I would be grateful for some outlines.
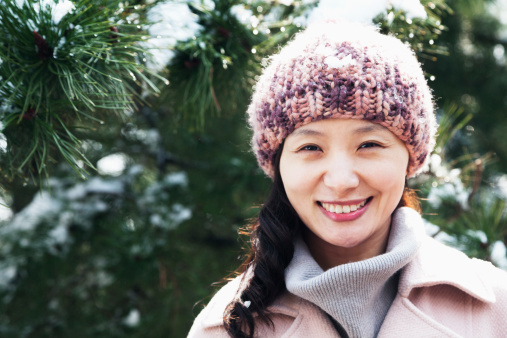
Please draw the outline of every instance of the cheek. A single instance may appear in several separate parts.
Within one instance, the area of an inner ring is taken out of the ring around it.
[[[399,160],[387,161],[376,165],[371,175],[371,185],[373,186],[384,195],[384,202],[394,207],[399,203],[405,186],[406,176],[406,165],[403,157]],[[408,163],[408,155],[407,159],[406,163]]]
[[[304,190],[304,182],[300,178],[304,176],[302,171],[300,167],[296,166],[292,166],[287,163],[281,161],[280,166],[280,172],[283,184],[289,199],[292,202],[295,196],[297,196],[298,191]]]
[[[285,191],[290,202],[296,210],[298,209],[303,202],[311,198],[316,186],[316,182],[315,175],[312,175],[312,170],[306,165],[285,159],[282,156],[280,163],[280,172]]]
[[[389,153],[390,156],[386,156],[382,158],[376,158],[375,160],[367,161],[362,161],[360,167],[358,170],[361,174],[361,176],[369,185],[378,189],[379,190],[385,190],[389,188],[393,188],[401,184],[404,186],[406,175],[406,169],[408,161],[408,155],[406,161],[404,157],[398,158]]]

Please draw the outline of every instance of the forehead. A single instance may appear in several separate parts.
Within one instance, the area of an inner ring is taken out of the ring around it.
[[[316,135],[322,135],[330,133],[334,134],[339,132],[341,134],[362,134],[373,133],[392,134],[387,128],[379,124],[370,122],[370,121],[350,119],[329,119],[327,120],[323,120],[310,123],[295,130],[289,137],[307,136]]]

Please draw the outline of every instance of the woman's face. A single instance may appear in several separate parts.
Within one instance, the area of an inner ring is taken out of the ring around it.
[[[311,123],[297,129],[286,138],[280,161],[280,174],[289,200],[301,219],[317,240],[324,245],[330,244],[344,249],[361,247],[368,248],[370,244],[387,239],[392,213],[399,203],[403,192],[409,157],[408,152],[403,142],[383,126],[363,120],[343,119],[331,119]]]

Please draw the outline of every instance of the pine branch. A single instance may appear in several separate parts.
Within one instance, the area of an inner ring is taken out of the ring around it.
[[[153,94],[159,93],[151,78],[163,79],[151,72],[142,64],[140,55],[148,53],[140,43],[145,37],[140,25],[131,23],[124,18],[129,14],[130,7],[123,7],[121,0],[81,0],[74,3],[75,8],[59,19],[54,17],[54,6],[26,0],[21,7],[14,0],[2,0],[0,4],[0,15],[2,22],[0,29],[0,59],[4,61],[0,65],[0,117],[7,140],[7,153],[2,159],[4,173],[11,175],[40,175],[47,170],[48,160],[63,158],[81,175],[87,173],[81,162],[93,168],[80,150],[80,140],[73,136],[72,129],[94,126],[101,123],[101,116],[110,112],[120,117],[133,108],[134,97],[140,98],[137,92],[143,86]],[[33,162],[32,168],[26,167]]]

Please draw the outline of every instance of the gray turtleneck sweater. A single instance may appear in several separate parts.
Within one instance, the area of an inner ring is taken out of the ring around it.
[[[420,246],[420,237],[419,232],[423,231],[419,215],[413,210],[408,208],[399,208],[393,215],[387,249],[384,254],[365,260],[341,265],[324,271],[313,258],[308,248],[302,239],[296,240],[294,257],[285,271],[285,283],[288,291],[318,306],[330,316],[340,334],[345,337],[376,337],[384,319],[397,293],[398,279],[398,273],[406,264],[412,260]]]

